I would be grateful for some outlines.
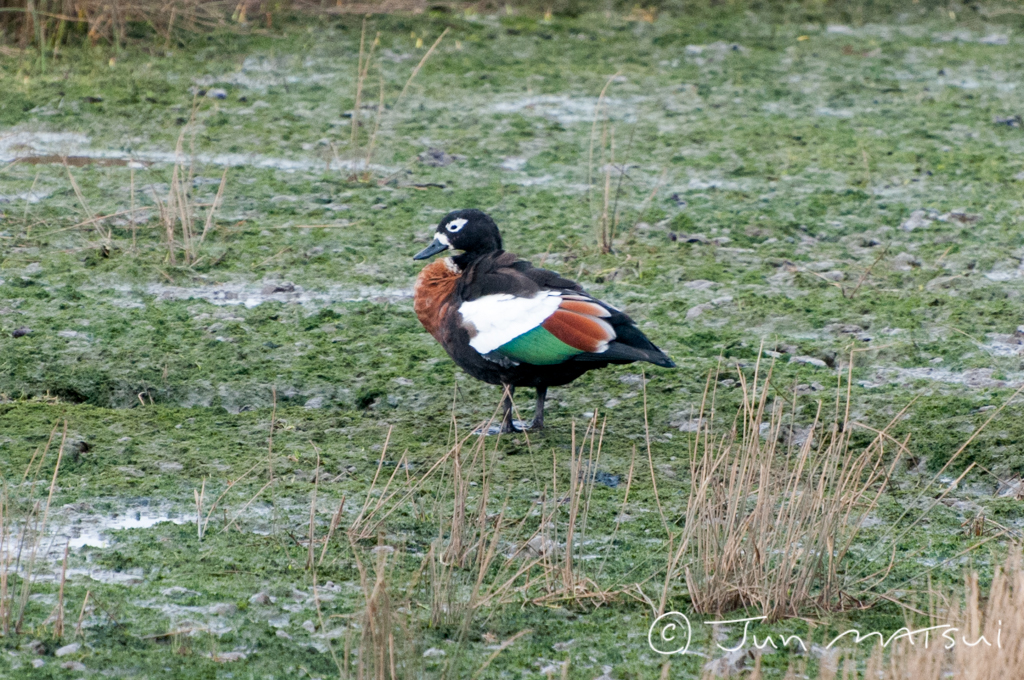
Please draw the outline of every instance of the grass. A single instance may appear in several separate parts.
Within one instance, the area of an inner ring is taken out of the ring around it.
[[[910,619],[952,621],[972,594],[963,574],[978,573],[978,611],[984,611],[1022,514],[1014,489],[1022,473],[1017,320],[1020,193],[1019,129],[1003,121],[1021,107],[1007,74],[1018,72],[1017,15],[945,14],[926,6],[900,22],[833,29],[723,15],[659,16],[427,15],[284,22],[262,31],[185,36],[159,51],[134,43],[63,48],[44,68],[29,51],[0,57],[0,157],[65,156],[68,161],[0,165],[0,467],[5,545],[23,546],[21,564],[9,551],[0,578],[0,605],[13,633],[0,637],[0,668],[11,677],[181,676],[545,677],[696,677],[740,635],[715,638],[704,617],[781,616],[751,625],[751,635],[798,635],[822,646],[848,628],[893,632]],[[480,206],[496,216],[509,249],[568,276],[629,313],[681,366],[675,371],[618,366],[552,392],[547,432],[481,441],[468,433],[497,407],[500,392],[462,376],[416,322],[408,296],[423,240],[445,211]],[[661,609],[683,611],[695,622],[693,648],[709,655],[661,658],[644,639]],[[773,678],[805,663],[812,678],[826,662],[791,650],[742,661]],[[820,567],[784,551],[799,536],[845,559]],[[731,493],[708,494],[725,470],[737,471]],[[850,644],[852,663],[864,673],[872,651]],[[97,150],[125,165],[71,162]],[[710,374],[715,412],[699,417]],[[429,148],[442,149],[453,162],[430,166]],[[812,434],[790,451],[788,428]],[[927,220],[912,231],[901,226],[918,209]],[[58,659],[53,651],[76,640],[85,646]]]

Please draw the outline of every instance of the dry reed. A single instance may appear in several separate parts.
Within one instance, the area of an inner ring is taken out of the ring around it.
[[[816,677],[820,680],[867,678],[882,680],[944,680],[948,678],[982,679],[1020,677],[1024,662],[1024,563],[1019,546],[1014,546],[1003,564],[997,568],[987,595],[983,595],[977,572],[966,571],[963,589],[947,593],[928,587],[926,611],[917,610],[909,615],[904,628],[882,636],[865,637],[872,648],[842,649],[843,659],[839,654],[823,657]]]
[[[204,258],[199,251],[213,227],[216,213],[222,202],[227,179],[227,168],[223,172],[216,195],[211,204],[200,204],[192,196],[197,169],[195,144],[197,131],[196,116],[199,107],[197,102],[193,107],[191,116],[179,134],[175,150],[175,160],[166,197],[161,197],[152,186],[151,193],[159,212],[159,218],[162,226],[169,265],[177,266],[179,250],[183,257],[185,266],[194,267]],[[189,154],[185,155],[184,146],[185,135],[189,134]],[[203,207],[207,208],[204,220],[200,214]],[[197,228],[202,219],[202,228]]]
[[[813,422],[799,443],[794,441],[794,428],[785,426],[787,400],[777,396],[770,399],[771,365],[764,373],[760,360],[751,379],[738,371],[743,403],[729,432],[715,433],[715,401],[711,375],[699,416],[699,428],[692,443],[691,489],[682,531],[674,540],[676,547],[669,557],[659,613],[664,611],[673,580],[683,576],[695,611],[718,614],[743,607],[757,608],[769,620],[798,615],[812,606],[830,610],[839,605],[843,584],[840,569],[865,517],[876,507],[883,483],[900,458],[898,449],[887,468],[884,429],[864,448],[851,447],[852,430],[848,417],[849,393],[844,404],[838,389],[832,421],[823,424],[824,405],[819,403]]]

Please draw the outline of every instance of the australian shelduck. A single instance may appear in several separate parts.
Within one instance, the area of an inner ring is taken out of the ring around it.
[[[531,429],[543,428],[546,388],[567,384],[591,369],[643,360],[670,369],[675,364],[638,329],[626,314],[584,292],[580,285],[555,273],[535,266],[502,249],[502,239],[494,219],[478,209],[452,211],[440,221],[431,244],[413,257],[419,261],[450,249],[463,252],[428,264],[418,276],[414,291],[414,309],[422,325],[443,346],[454,362],[474,378],[505,387],[501,432],[512,432],[518,429],[512,418],[512,398],[515,387],[534,387],[537,395],[535,414]]]

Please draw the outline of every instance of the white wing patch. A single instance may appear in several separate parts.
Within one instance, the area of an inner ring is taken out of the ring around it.
[[[462,304],[459,309],[465,325],[472,325],[470,345],[480,353],[485,354],[526,333],[540,325],[557,310],[561,302],[561,295],[556,291],[541,291],[531,298],[519,297],[509,294],[497,294],[485,296]],[[477,331],[474,336],[472,328]]]

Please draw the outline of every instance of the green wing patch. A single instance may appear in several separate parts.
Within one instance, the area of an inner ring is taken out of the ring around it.
[[[506,356],[521,362],[537,365],[551,365],[563,363],[582,351],[563,342],[541,326],[539,326],[498,347],[497,351]]]

